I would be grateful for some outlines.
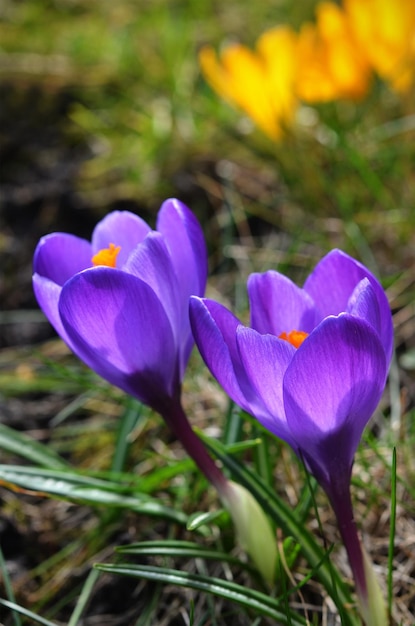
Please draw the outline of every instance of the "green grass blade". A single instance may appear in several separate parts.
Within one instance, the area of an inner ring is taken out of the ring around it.
[[[396,527],[397,494],[396,490],[397,484],[397,460],[396,449],[394,446],[393,451],[391,477],[391,487],[390,510],[390,528],[389,539],[388,562],[387,591],[388,591],[387,602],[389,617],[392,613],[393,599],[393,563],[395,539]]]
[[[238,406],[231,402],[230,401],[229,409],[225,421],[223,440],[226,445],[232,444],[241,441],[242,437],[242,433],[243,421],[241,416],[241,412]]]
[[[254,461],[256,469],[258,473],[262,478],[267,485],[271,485],[273,480],[273,475],[270,458],[269,447],[269,439],[266,435],[261,437],[262,434],[254,424],[254,434],[258,436],[261,440],[261,444],[257,446],[254,450]]]
[[[162,541],[157,541],[139,542],[117,548],[117,552],[124,555],[157,556],[185,558],[194,558],[216,560],[222,562],[227,562],[231,565],[236,565],[251,573],[257,579],[257,570],[249,565],[249,563],[242,562],[226,553],[220,552],[215,550],[211,550],[193,542],[173,540],[164,540]],[[315,572],[311,571],[295,586],[284,590],[279,599],[286,606],[288,602],[288,596],[294,594],[304,586],[312,577]],[[281,574],[281,581],[285,581],[285,576],[283,572]]]
[[[122,473],[106,472],[99,472],[98,476],[107,480],[125,481],[132,486],[130,490],[135,492],[138,488],[142,494],[156,491],[164,486],[177,476],[186,474],[194,470],[195,465],[193,460],[189,458],[175,461],[173,464],[164,464],[159,467],[153,467],[151,471],[145,475],[133,475],[126,472]]]
[[[50,428],[55,428],[59,426],[77,411],[85,405],[88,400],[96,395],[97,391],[95,390],[89,390],[79,395],[73,400],[67,404],[50,420],[49,424]]]
[[[154,615],[160,602],[160,598],[162,591],[162,585],[158,583],[152,591],[152,595],[147,601],[144,608],[142,610],[140,616],[136,622],[134,626],[154,626]]]
[[[128,509],[143,514],[170,519],[181,524],[186,524],[187,516],[183,513],[161,504],[155,499],[145,494],[139,493],[131,493],[127,495],[123,492],[129,487],[120,483],[106,481],[68,471],[50,470],[14,466],[0,465],[0,481],[12,489],[31,491],[38,495],[54,497],[72,502],[94,506],[99,506],[103,505],[108,508]]]
[[[80,618],[89,600],[94,587],[101,573],[97,569],[92,569],[89,574],[84,584],[81,592],[79,596],[74,610],[68,622],[67,626],[77,626],[80,622]]]
[[[123,471],[128,452],[130,445],[129,436],[136,426],[141,416],[141,411],[142,405],[135,400],[131,398],[127,405],[123,415],[120,417],[119,424],[112,462],[112,471],[117,472]]]
[[[118,553],[123,554],[147,556],[158,556],[202,559],[215,560],[232,564],[256,574],[257,570],[248,563],[241,561],[227,553],[210,549],[193,542],[173,540],[164,540],[162,541],[153,541],[139,542],[132,544],[121,546],[116,549]]]
[[[4,425],[0,423],[0,448],[8,452],[19,456],[39,466],[52,469],[56,469],[68,467],[68,464],[51,449],[28,436]]]
[[[46,626],[56,626],[56,624],[50,621],[35,614],[31,611],[14,603],[0,598],[0,605],[10,609],[10,610],[14,611],[23,616],[30,618],[34,622],[41,625]]]
[[[13,589],[4,558],[3,552],[0,544],[0,571],[2,574],[4,588],[7,595],[11,603],[15,603],[15,599]],[[13,619],[15,626],[21,626],[21,621],[19,615],[14,610],[13,615]]]
[[[228,513],[222,509],[217,510],[204,512],[197,512],[190,515],[186,524],[187,529],[193,531],[198,529],[203,526],[210,526],[214,522],[220,521],[225,515],[228,519],[229,517]]]
[[[211,594],[236,603],[254,612],[274,619],[277,623],[295,626],[305,626],[306,622],[302,617],[294,613],[287,614],[285,608],[281,611],[277,605],[277,601],[270,596],[226,580],[167,568],[124,564],[95,564],[96,568],[102,571],[114,574],[146,579],[184,587]]]

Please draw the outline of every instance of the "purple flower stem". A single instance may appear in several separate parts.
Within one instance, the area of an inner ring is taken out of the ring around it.
[[[222,499],[227,499],[228,485],[228,481],[207,451],[204,445],[191,428],[186,414],[179,400],[173,400],[169,406],[164,408],[161,414],[164,419],[183,446],[186,451],[207,479],[217,490]]]
[[[328,495],[337,519],[338,526],[343,543],[347,552],[349,562],[352,572],[356,587],[356,591],[360,599],[365,603],[367,602],[368,592],[364,564],[364,560],[362,548],[356,524],[354,519],[350,488],[349,476],[346,480],[342,480],[337,482],[333,489],[333,484],[325,488]]]

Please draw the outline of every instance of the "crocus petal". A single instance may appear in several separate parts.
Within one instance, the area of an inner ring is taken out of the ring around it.
[[[91,266],[92,249],[90,243],[86,240],[67,233],[52,233],[41,238],[37,246],[34,254],[33,265],[34,273],[47,278],[58,285],[62,286],[73,275]]]
[[[121,248],[117,258],[117,267],[121,268],[126,262],[130,253],[138,243],[140,243],[151,230],[148,224],[140,217],[128,211],[113,211],[103,218],[96,226],[92,235],[92,255],[96,254],[99,250],[108,248],[110,243]]]
[[[199,350],[207,366],[228,395],[245,410],[253,414],[259,409],[258,404],[262,404],[246,375],[245,370],[241,361],[236,339],[236,331],[240,322],[230,311],[220,304],[211,300],[194,297],[190,299],[190,318],[194,337]]]
[[[33,287],[36,298],[40,307],[56,331],[69,346],[70,341],[60,319],[58,304],[62,286],[73,274],[81,271],[90,266],[91,262],[91,244],[86,240],[67,233],[52,233],[41,238],[35,250],[33,262],[34,273],[33,278]]]
[[[58,334],[69,347],[71,347],[71,341],[62,323],[59,312],[58,305],[62,289],[60,285],[45,277],[35,273],[32,278],[33,289],[38,303],[41,309]]]
[[[157,230],[163,234],[170,254],[171,260],[179,281],[179,289],[181,301],[188,303],[190,295],[204,296],[208,272],[207,261],[207,252],[203,232],[198,221],[192,212],[183,203],[176,199],[169,199],[162,204],[157,220]]]
[[[203,232],[198,221],[192,212],[183,203],[176,199],[168,199],[162,205],[157,217],[157,229],[163,236],[170,255],[171,263],[177,277],[175,289],[180,308],[180,318],[178,325],[180,360],[181,373],[184,373],[194,342],[189,323],[189,299],[192,295],[203,296],[205,292],[208,271],[206,246]]]
[[[379,307],[375,292],[369,280],[365,278],[357,284],[349,300],[346,312],[364,319],[371,324],[378,334],[381,335],[381,321]]]
[[[187,340],[190,333],[189,323],[182,324],[183,311],[188,317],[188,301],[181,307],[178,291],[178,281],[163,237],[160,233],[153,231],[148,234],[142,243],[135,247],[123,269],[124,271],[132,274],[146,283],[151,287],[163,306],[171,325],[178,349],[183,339]]]
[[[333,479],[337,472],[350,471],[354,454],[364,428],[378,404],[384,388],[387,370],[385,355],[377,333],[365,320],[346,314],[335,317],[329,317],[321,323],[295,353],[285,375],[283,384],[284,402],[287,421],[292,434],[317,477],[320,472]]]
[[[286,370],[296,350],[292,345],[271,335],[263,335],[250,328],[239,326],[237,330],[237,341],[240,354],[247,376],[257,393],[258,397],[262,398],[265,409],[257,412],[255,416],[262,425],[278,437],[284,440],[296,449],[295,443],[286,422],[283,395],[283,378]]]
[[[74,351],[85,363],[106,380],[159,411],[168,398],[173,395],[178,387],[175,344],[170,324],[162,305],[154,292],[145,282],[125,272],[111,268],[100,267],[87,270],[76,275],[63,286],[59,304],[59,312]]]
[[[262,334],[269,333],[279,336],[283,332],[287,333],[293,330],[298,330],[310,333],[319,321],[315,305],[308,293],[301,289],[285,276],[275,271],[271,270],[261,274],[257,273],[251,274],[248,280],[248,292],[250,303],[252,327]]]
[[[335,315],[347,310],[349,298],[357,284],[364,278],[368,278],[374,290],[378,302],[380,317],[380,336],[389,362],[392,354],[393,344],[393,328],[390,307],[385,292],[377,279],[367,268],[340,250],[332,250],[317,265],[304,284],[304,288],[318,305],[319,310],[322,316]]]

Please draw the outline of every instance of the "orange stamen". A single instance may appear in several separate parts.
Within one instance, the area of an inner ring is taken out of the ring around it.
[[[279,335],[279,338],[287,341],[296,348],[300,347],[304,340],[308,337],[308,333],[301,331],[293,330],[288,333],[284,332]]]
[[[120,245],[116,247],[114,243],[110,243],[108,248],[100,249],[92,258],[92,264],[95,266],[106,266],[114,268],[116,267],[116,263],[117,257],[121,249]]]

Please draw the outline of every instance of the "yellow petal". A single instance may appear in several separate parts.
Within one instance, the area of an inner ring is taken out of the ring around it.
[[[359,99],[367,93],[371,78],[370,67],[366,56],[361,54],[347,16],[343,10],[332,2],[322,2],[317,5],[316,12],[316,24],[303,24],[299,37],[299,67],[297,85],[299,96],[307,102],[322,102],[342,98]]]
[[[403,91],[409,88],[414,78],[415,52],[415,0],[345,0],[345,11],[349,16],[350,22],[360,46],[366,55],[370,63],[379,76],[390,83],[392,87],[399,91]]]
[[[297,68],[297,35],[291,28],[279,26],[265,32],[257,41],[257,50],[264,63],[267,80],[267,87],[274,110],[274,115],[282,120],[287,127],[293,123],[298,104],[294,89],[294,85]]]
[[[265,33],[258,41],[255,52],[240,44],[231,45],[225,48],[218,59],[214,50],[209,46],[203,47],[199,54],[199,62],[205,78],[216,92],[231,103],[242,109],[267,135],[276,140],[280,138],[285,127],[291,125],[294,118],[297,102],[293,92],[294,70],[293,51],[295,36],[291,29],[275,29],[270,33]]]

